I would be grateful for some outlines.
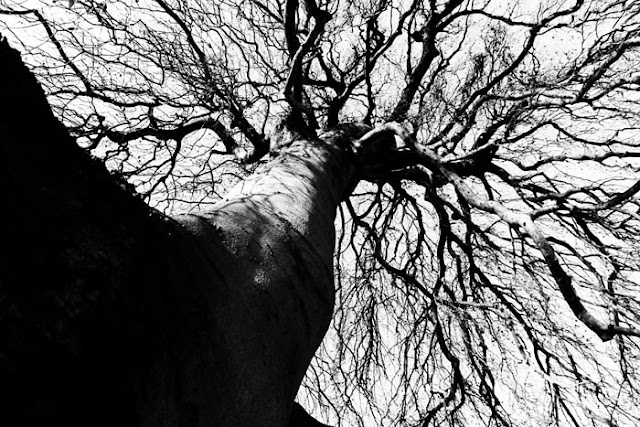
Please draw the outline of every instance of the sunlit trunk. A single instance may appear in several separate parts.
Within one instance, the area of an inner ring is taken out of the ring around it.
[[[355,169],[348,154],[333,143],[337,134],[328,134],[322,139],[300,139],[260,169],[211,211],[170,219],[152,210],[119,186],[100,164],[88,158],[54,118],[37,83],[20,62],[18,55],[3,44],[0,53],[4,65],[0,70],[0,80],[6,82],[7,95],[0,104],[0,188],[6,203],[0,211],[4,254],[0,261],[0,425],[131,426],[287,426],[296,392],[310,360],[330,322],[334,300],[332,260],[336,206],[355,186]],[[363,129],[355,127],[353,137],[361,136]],[[25,104],[9,103],[20,98]]]
[[[214,425],[249,425],[259,419],[262,426],[286,425],[293,400],[308,365],[330,322],[334,301],[332,258],[334,243],[334,220],[338,204],[353,185],[355,178],[354,168],[343,151],[327,141],[301,139],[295,142],[286,152],[265,166],[231,192],[229,197],[209,212],[178,217],[178,221],[194,235],[203,257],[217,275],[207,274],[201,278],[211,313],[211,350],[214,354],[212,370],[222,376],[212,381],[216,392],[201,399],[210,399],[210,405],[217,408]],[[193,269],[203,269],[198,262]],[[223,353],[214,348],[225,348]]]

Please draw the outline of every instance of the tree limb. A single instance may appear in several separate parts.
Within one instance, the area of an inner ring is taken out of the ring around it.
[[[597,335],[603,341],[609,341],[616,335],[640,336],[640,330],[605,323],[595,317],[584,305],[573,286],[571,276],[566,273],[559,260],[553,248],[544,235],[535,224],[530,215],[517,210],[508,208],[498,202],[481,198],[477,193],[470,189],[461,177],[442,164],[438,156],[428,148],[416,147],[419,158],[426,166],[440,171],[466,201],[472,206],[483,211],[494,214],[513,227],[519,228],[528,234],[542,254],[546,264],[562,295],[576,317]]]
[[[306,104],[302,98],[302,84],[305,77],[302,70],[303,61],[306,55],[311,51],[320,35],[321,35],[327,22],[331,19],[331,14],[318,8],[313,0],[306,0],[307,11],[314,19],[314,26],[302,44],[297,49],[293,57],[289,73],[283,91],[285,98],[294,110],[300,110],[304,112],[311,125],[316,123],[315,115],[310,105]]]

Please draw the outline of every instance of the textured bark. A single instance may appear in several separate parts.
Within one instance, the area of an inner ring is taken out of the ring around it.
[[[285,425],[297,390],[308,365],[330,322],[334,300],[332,257],[334,242],[334,220],[336,209],[346,188],[350,188],[355,176],[344,152],[329,143],[317,140],[298,140],[283,154],[264,167],[233,191],[229,197],[210,211],[176,218],[196,239],[199,252],[205,259],[194,264],[193,271],[197,276],[205,264],[209,269],[199,279],[206,294],[209,310],[213,315],[213,326],[209,334],[218,348],[224,348],[224,352],[215,351],[218,365],[211,370],[222,376],[207,382],[215,391],[206,390],[209,397],[216,396],[213,402],[226,401],[226,405],[220,405],[215,414],[220,425],[249,425],[259,418],[261,425]]]
[[[2,243],[5,255],[0,261],[0,425],[135,426],[286,426],[290,419],[301,425],[319,425],[296,406],[292,416],[293,400],[309,362],[330,322],[334,299],[332,260],[335,208],[355,185],[356,171],[348,154],[338,147],[336,139],[359,137],[369,128],[354,125],[319,139],[298,139],[286,151],[257,172],[212,211],[170,219],[157,213],[123,189],[103,168],[79,149],[50,111],[40,87],[5,41],[0,43],[0,81],[4,82],[0,111],[0,189],[5,201],[0,218],[4,228]]]

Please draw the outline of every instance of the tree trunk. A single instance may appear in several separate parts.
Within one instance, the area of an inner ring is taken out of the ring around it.
[[[171,219],[155,212],[130,193],[76,145],[61,124],[53,116],[40,87],[5,41],[0,42],[0,76],[4,84],[0,113],[0,190],[6,202],[1,214],[4,255],[0,262],[0,425],[137,426],[286,426],[291,416],[293,400],[306,369],[330,322],[334,299],[332,260],[335,208],[355,183],[355,170],[349,158],[331,139],[300,139],[211,211]],[[316,426],[296,408],[292,421]],[[366,129],[353,127],[353,137],[359,137]]]

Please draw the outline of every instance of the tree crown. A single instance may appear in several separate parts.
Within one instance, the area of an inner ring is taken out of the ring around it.
[[[219,2],[188,0],[92,1],[20,4],[0,0],[3,31],[20,50],[47,92],[52,107],[79,143],[132,183],[152,205],[169,212],[195,210],[217,201],[231,185],[246,176],[269,153],[269,134],[275,149],[293,138],[274,130],[286,115],[300,135],[323,136],[323,129],[359,128],[354,152],[361,157],[362,183],[338,213],[338,301],[331,335],[317,356],[302,394],[348,424],[367,421],[390,425],[485,425],[602,424],[633,425],[638,422],[638,385],[640,310],[638,292],[640,206],[639,129],[640,2],[634,1],[435,1],[227,0]],[[522,394],[523,387],[541,392]]]

